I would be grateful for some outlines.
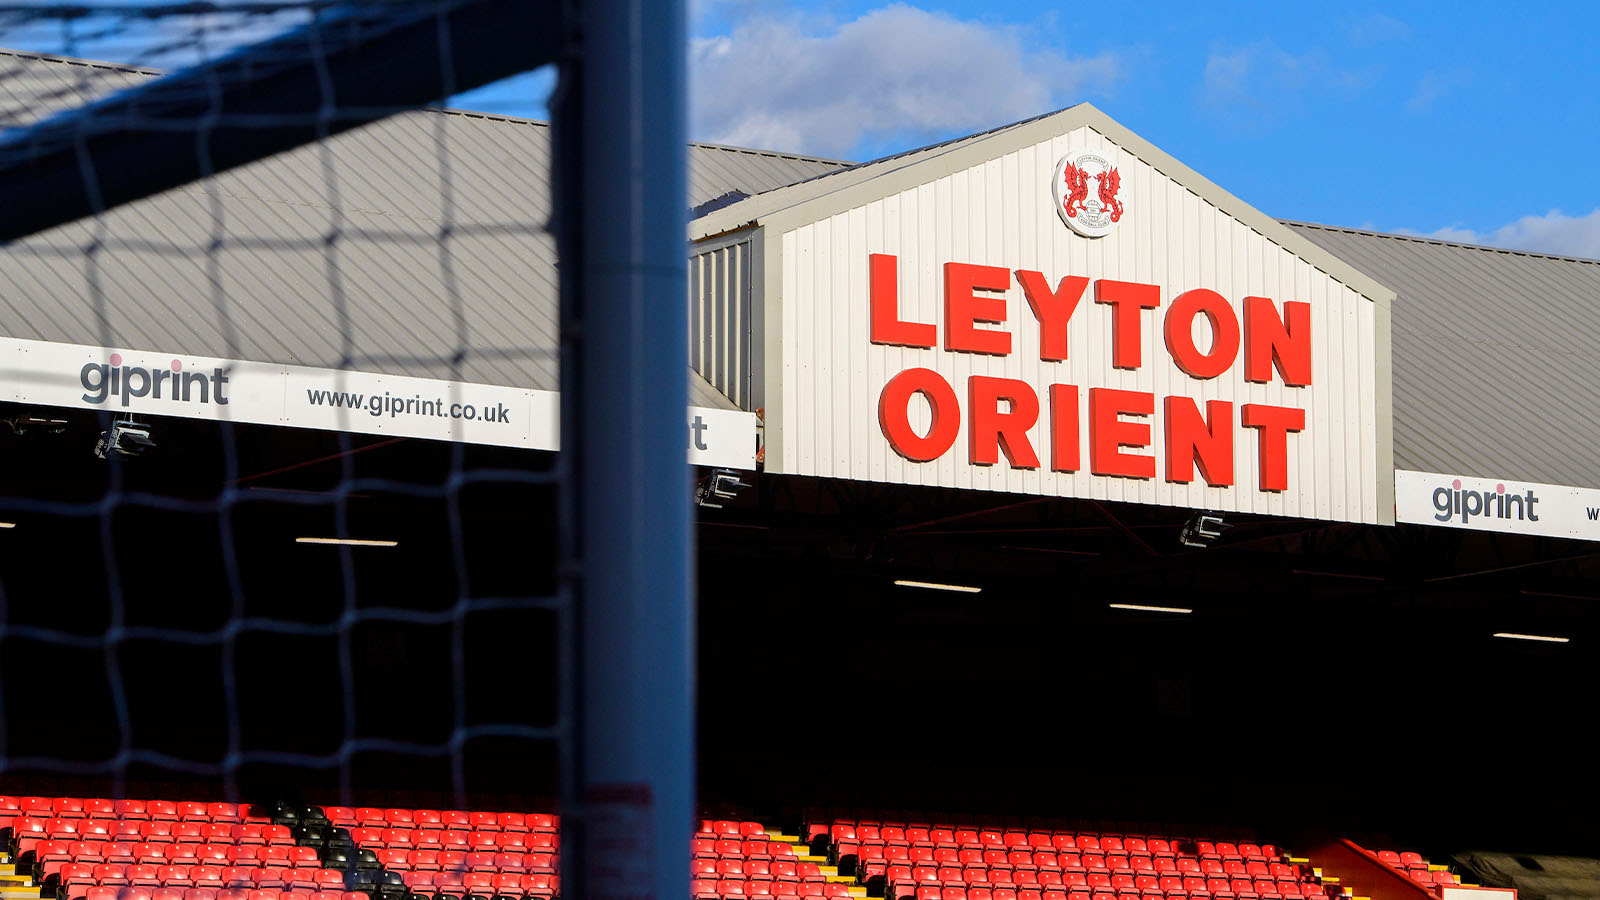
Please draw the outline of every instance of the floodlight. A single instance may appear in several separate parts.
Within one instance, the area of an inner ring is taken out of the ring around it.
[[[95,455],[103,460],[114,454],[125,457],[135,457],[156,446],[151,437],[151,428],[148,424],[140,423],[130,417],[113,419],[110,430],[102,432],[95,448]]]
[[[1184,525],[1179,540],[1183,546],[1198,548],[1207,548],[1222,536],[1223,531],[1230,526],[1224,522],[1222,513],[1199,513]]]
[[[722,508],[721,500],[733,499],[740,491],[747,489],[750,485],[742,481],[738,472],[726,469],[717,469],[699,483],[695,495],[695,501],[699,506],[707,508]]]

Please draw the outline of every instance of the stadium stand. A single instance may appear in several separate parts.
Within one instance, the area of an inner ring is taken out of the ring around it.
[[[273,805],[0,796],[0,841],[8,855],[0,874],[33,889],[20,897],[65,900],[408,900],[500,897],[545,900],[559,896],[560,819],[555,814],[367,807]],[[1031,819],[806,811],[799,835],[754,820],[702,818],[691,843],[694,900],[758,897],[813,898],[887,897],[891,900],[1322,900],[1349,892],[1324,880],[1305,860],[1240,832]],[[1384,850],[1371,855],[1427,886],[1456,883],[1455,876],[1415,854]]]
[[[1330,890],[1304,860],[1292,858],[1275,845],[1258,843],[1242,835],[1194,835],[1175,828],[1117,828],[1056,820],[1006,823],[951,816],[944,820],[899,816],[868,817],[818,814],[809,813],[804,833],[813,846],[855,877],[870,893],[898,900],[1184,900],[1266,900],[1329,897]]]

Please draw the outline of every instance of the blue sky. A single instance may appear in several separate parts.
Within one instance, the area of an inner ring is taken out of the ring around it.
[[[1177,2],[1043,4],[1004,0],[892,3],[851,0],[691,0],[692,133],[698,139],[861,160],[906,149],[1087,100],[1241,198],[1274,216],[1600,258],[1600,63],[1596,59],[1600,3],[1228,4]],[[540,116],[544,79],[527,80],[461,98],[458,104]]]
[[[703,140],[863,161],[1088,101],[1268,215],[1600,259],[1600,2],[1323,4],[1303,2],[1205,4],[1159,0],[1131,3],[1041,3],[1016,0],[690,0],[691,136]],[[9,46],[163,65],[182,63],[140,57],[161,44],[134,21],[91,46],[64,45],[59,22],[26,20],[2,33]],[[547,70],[455,98],[455,106],[541,118],[552,77]],[[274,30],[288,20],[242,18],[209,23],[214,45]]]

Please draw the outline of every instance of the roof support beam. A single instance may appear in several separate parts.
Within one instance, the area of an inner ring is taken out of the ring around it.
[[[313,24],[66,112],[0,138],[0,241],[10,241],[106,210],[552,62],[562,47],[563,5],[555,0],[404,0],[400,2],[354,4]]]

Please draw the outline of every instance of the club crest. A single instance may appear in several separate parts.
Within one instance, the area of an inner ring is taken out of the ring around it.
[[[1057,162],[1051,180],[1051,188],[1056,210],[1065,224],[1077,233],[1090,237],[1099,237],[1108,234],[1122,219],[1125,209],[1119,170],[1099,151],[1081,150],[1069,154]]]

